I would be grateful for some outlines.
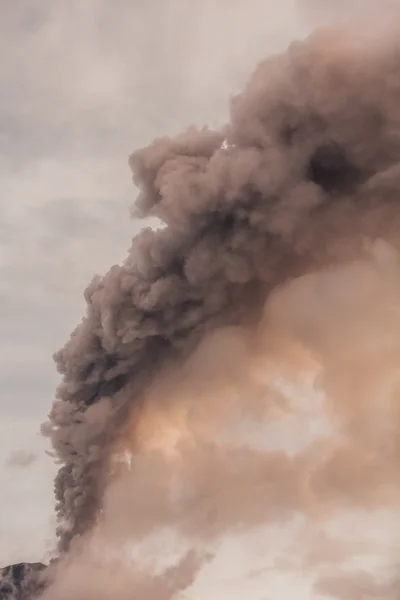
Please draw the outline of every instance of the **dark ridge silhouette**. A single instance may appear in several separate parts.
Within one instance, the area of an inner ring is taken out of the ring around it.
[[[46,584],[45,577],[46,565],[42,563],[29,563],[23,562],[0,568],[0,600],[31,600],[37,597],[44,591]]]

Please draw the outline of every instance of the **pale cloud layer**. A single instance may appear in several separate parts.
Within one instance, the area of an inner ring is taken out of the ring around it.
[[[49,408],[58,379],[52,360],[52,352],[62,345],[83,313],[82,290],[93,275],[122,259],[138,226],[127,218],[135,193],[127,164],[128,153],[159,135],[173,133],[189,123],[219,125],[227,115],[229,94],[239,89],[259,58],[283,48],[296,36],[302,36],[314,25],[314,2],[250,0],[206,0],[197,3],[184,0],[40,0],[4,0],[0,7],[0,159],[1,210],[0,215],[0,521],[0,562],[39,558],[51,547],[52,463],[44,453],[44,443],[37,435],[39,425]],[[318,19],[324,19],[328,13],[319,12]],[[364,9],[377,3],[363,2]]]

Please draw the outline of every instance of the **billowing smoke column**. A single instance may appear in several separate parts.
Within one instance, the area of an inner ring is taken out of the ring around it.
[[[100,511],[103,491],[110,473],[110,452],[128,420],[140,409],[144,390],[163,362],[181,360],[205,334],[221,324],[257,322],[261,308],[270,290],[288,279],[327,264],[363,255],[366,240],[382,236],[394,242],[400,229],[399,193],[400,177],[400,45],[376,43],[373,39],[324,31],[290,47],[286,53],[260,63],[244,92],[232,100],[230,124],[220,131],[190,129],[173,139],[159,139],[130,157],[134,181],[140,190],[135,216],[159,218],[164,226],[156,230],[145,229],[136,237],[123,265],[112,267],[104,277],[96,277],[86,290],[87,315],[55,358],[63,380],[50,416],[52,442],[61,466],[56,481],[60,550],[65,552],[73,538],[91,529]]]

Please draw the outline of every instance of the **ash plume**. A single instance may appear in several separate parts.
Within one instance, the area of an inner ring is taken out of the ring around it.
[[[258,66],[244,91],[232,100],[230,123],[220,131],[190,128],[176,137],[159,139],[129,157],[134,181],[140,191],[135,210],[136,217],[157,217],[163,226],[142,231],[134,240],[124,264],[112,267],[104,277],[96,277],[86,290],[87,314],[64,348],[55,357],[62,379],[47,427],[57,459],[62,464],[55,483],[59,529],[59,548],[62,553],[92,528],[113,497],[105,493],[114,476],[113,452],[128,439],[133,455],[141,446],[141,424],[151,403],[151,386],[167,368],[178,374],[185,360],[220,327],[244,327],[251,337],[263,320],[266,300],[277,287],[301,275],[368,256],[369,244],[381,237],[396,247],[400,223],[398,187],[400,183],[400,45],[392,40],[385,43],[371,35],[326,29],[290,46],[285,54],[271,57]],[[217,480],[229,472],[228,464],[238,464],[251,480],[259,478],[261,472],[282,468],[292,481],[290,489],[281,489],[277,470],[275,499],[290,498],[290,503],[305,504],[297,474],[302,470],[297,461],[281,457],[266,465],[254,451],[244,459],[221,450],[210,478]],[[206,401],[202,419],[213,421],[219,402]],[[185,532],[202,531],[201,509],[194,528],[192,517],[182,525]],[[194,450],[192,458],[202,474],[211,461]],[[342,463],[340,457],[333,457],[329,472],[336,476]],[[154,467],[138,471],[138,478],[160,472]],[[323,474],[316,481],[317,489],[327,489]],[[169,522],[176,516],[172,513],[160,517],[161,525]],[[231,476],[231,486],[236,489],[235,477],[241,479],[240,469]],[[218,531],[225,527],[224,518],[215,520]],[[206,476],[199,489],[208,490],[209,482]],[[367,481],[370,463],[360,477]],[[227,519],[236,519],[235,506]],[[220,414],[225,418],[227,409],[224,404]],[[132,483],[140,505],[140,493]],[[152,490],[157,499],[157,481]],[[361,445],[355,460],[363,454]]]

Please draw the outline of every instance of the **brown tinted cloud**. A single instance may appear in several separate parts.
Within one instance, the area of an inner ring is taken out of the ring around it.
[[[338,506],[374,506],[396,501],[397,438],[396,369],[400,349],[395,334],[399,318],[397,302],[399,289],[396,247],[398,234],[400,46],[357,32],[324,30],[258,65],[245,90],[232,101],[230,122],[222,131],[190,128],[175,138],[158,139],[129,158],[135,182],[140,189],[135,215],[160,218],[164,227],[139,233],[124,263],[92,281],[86,291],[87,315],[55,359],[63,378],[48,424],[56,456],[62,463],[56,482],[61,550],[67,550],[74,538],[89,532],[98,520],[98,533],[111,542],[136,539],[173,524],[184,537],[208,543],[231,528],[251,527],[301,511],[319,519]],[[281,448],[258,448],[240,441],[240,423],[246,417],[267,425],[298,412],[276,380],[287,379],[298,385],[309,376],[326,396],[324,411],[334,430],[317,436],[292,454]],[[131,454],[130,465],[115,462],[123,450]],[[146,597],[167,598],[156,591]],[[389,379],[392,387],[380,392]]]

